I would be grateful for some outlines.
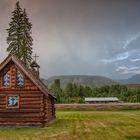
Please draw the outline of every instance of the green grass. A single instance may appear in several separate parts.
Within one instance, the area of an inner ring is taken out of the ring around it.
[[[0,140],[140,140],[140,110],[129,110],[131,111],[126,110],[128,111],[57,111],[57,118],[53,124],[50,127],[46,128],[0,128]]]

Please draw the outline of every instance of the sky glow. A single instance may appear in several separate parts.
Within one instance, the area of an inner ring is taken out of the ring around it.
[[[101,75],[116,79],[122,78],[126,78],[136,74],[140,73],[140,4],[140,0],[124,0],[126,1],[118,0],[48,0],[20,0],[20,4],[22,8],[26,8],[27,13],[29,18],[33,25],[32,29],[33,33],[32,35],[34,40],[33,44],[34,54],[39,55],[38,62],[41,67],[40,71],[41,73],[41,77],[46,78],[56,75]],[[8,45],[7,46],[6,40],[7,34],[6,30],[10,21],[11,16],[15,6],[16,0],[0,0],[0,33],[0,44],[1,48],[0,61],[2,61],[7,55],[6,49]]]

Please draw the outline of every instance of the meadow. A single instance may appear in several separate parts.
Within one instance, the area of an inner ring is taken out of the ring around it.
[[[140,140],[140,110],[134,110],[106,111],[78,111],[74,110],[68,111],[61,110],[56,112],[57,118],[51,126],[46,128],[0,128],[0,140]]]

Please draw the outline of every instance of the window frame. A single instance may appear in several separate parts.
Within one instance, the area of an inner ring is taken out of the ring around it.
[[[10,88],[11,86],[11,72],[9,68],[8,70],[4,71],[1,78],[1,86],[4,88]],[[4,76],[9,72],[10,77],[9,86],[4,86]]]
[[[17,67],[16,72],[16,78],[15,76],[16,80],[16,84],[15,84],[17,88],[24,88],[25,84],[25,74],[24,76],[23,72],[21,72]],[[18,70],[22,75],[23,77],[23,81],[24,81],[22,86],[17,85],[17,74]]]
[[[17,94],[8,94],[10,95],[6,95],[6,109],[19,109],[20,107],[20,96]],[[17,96],[18,98],[18,103],[17,101],[18,105],[14,107],[12,107],[8,106],[8,97],[14,97]]]

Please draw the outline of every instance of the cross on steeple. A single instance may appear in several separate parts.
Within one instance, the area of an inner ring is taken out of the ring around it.
[[[36,53],[33,57],[34,57],[34,61],[36,62],[36,61],[39,56],[38,57]]]

